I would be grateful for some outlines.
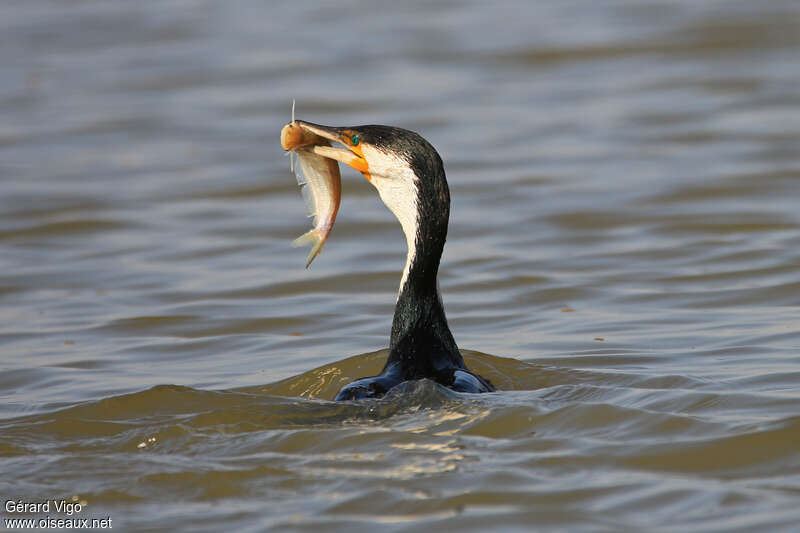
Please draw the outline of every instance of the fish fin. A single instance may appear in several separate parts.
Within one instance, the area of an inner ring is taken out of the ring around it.
[[[295,169],[296,167],[296,154],[292,151],[290,151],[290,170],[293,174],[297,171]],[[291,117],[291,123],[293,124],[295,121],[295,99],[292,100]]]
[[[316,229],[312,229],[299,237],[292,242],[290,246],[297,247],[307,245],[311,245],[311,249],[307,258],[306,268],[308,268],[313,260],[320,252],[324,244],[320,231]]]
[[[307,181],[302,171],[302,165],[294,164],[295,174],[306,208],[308,217],[316,217],[316,210],[312,193],[307,185]]]
[[[301,187],[301,191],[304,202],[306,207],[307,213],[307,217],[316,217],[316,210],[312,193],[308,186],[304,183]]]

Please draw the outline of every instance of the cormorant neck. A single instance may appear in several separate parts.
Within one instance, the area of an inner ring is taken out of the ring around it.
[[[465,366],[447,322],[438,285],[438,270],[446,238],[449,214],[449,192],[440,160],[437,153],[438,166],[417,181],[416,207],[414,216],[404,218],[398,216],[406,236],[408,252],[393,319],[387,368],[395,364],[402,370],[406,379],[437,376]]]

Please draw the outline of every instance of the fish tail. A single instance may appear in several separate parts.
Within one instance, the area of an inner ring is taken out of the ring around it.
[[[321,250],[324,244],[321,232],[316,229],[312,229],[294,240],[291,244],[293,247],[297,247],[307,245],[312,245],[311,249],[307,258],[306,268],[308,268],[311,263]]]

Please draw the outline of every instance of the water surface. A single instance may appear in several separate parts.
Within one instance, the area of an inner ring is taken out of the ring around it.
[[[344,2],[301,5],[242,2],[29,0],[0,6],[0,472],[2,500],[72,499],[86,503],[79,517],[112,517],[122,531],[345,531],[378,525],[385,531],[788,531],[798,528],[800,485],[800,123],[800,11],[795,2],[544,2],[530,3]],[[352,404],[330,402],[341,384],[381,368],[405,250],[401,229],[362,177],[343,169],[343,203],[331,240],[309,270],[303,268],[306,252],[287,245],[311,225],[277,138],[296,98],[298,118],[331,125],[392,124],[421,132],[444,158],[452,196],[450,231],[439,277],[450,325],[468,363],[502,390],[494,395],[458,395],[425,381],[409,384],[381,401]]]

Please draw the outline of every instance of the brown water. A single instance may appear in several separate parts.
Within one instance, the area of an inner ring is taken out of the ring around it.
[[[319,3],[29,0],[0,6],[0,497],[28,502],[74,497],[85,504],[77,518],[112,518],[114,529],[126,531],[409,531],[800,531],[800,7],[795,1],[454,3],[444,1]],[[386,123],[420,131],[444,157],[453,199],[451,228],[440,279],[451,328],[470,365],[500,387],[496,395],[458,395],[428,382],[411,383],[382,401],[347,404],[329,401],[342,383],[380,368],[405,252],[400,227],[362,178],[346,170],[341,211],[330,241],[309,270],[303,268],[306,251],[287,244],[311,226],[278,141],[294,98],[299,118],[335,125]],[[68,518],[62,513],[8,513],[2,517]]]

